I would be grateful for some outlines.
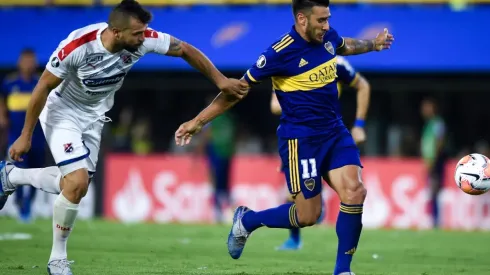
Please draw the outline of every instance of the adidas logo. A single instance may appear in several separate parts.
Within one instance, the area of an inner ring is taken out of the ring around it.
[[[299,65],[299,67],[302,67],[308,64],[308,62],[302,58],[301,59]]]
[[[356,252],[356,248],[355,247],[351,249],[348,251],[344,253],[348,255],[352,255]]]

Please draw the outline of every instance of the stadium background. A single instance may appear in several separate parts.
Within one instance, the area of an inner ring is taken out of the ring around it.
[[[489,138],[488,115],[490,63],[488,26],[490,22],[490,1],[428,1],[374,0],[370,1],[332,0],[332,24],[344,37],[371,38],[385,26],[396,36],[396,43],[390,51],[349,57],[351,64],[369,80],[372,88],[371,105],[367,122],[368,141],[362,148],[364,167],[364,180],[370,193],[365,207],[364,224],[368,227],[429,228],[430,224],[427,208],[426,172],[419,156],[419,141],[423,123],[420,113],[420,101],[429,94],[438,100],[448,129],[448,146],[452,161],[447,164],[445,188],[441,195],[443,207],[443,226],[452,229],[490,229],[490,196],[471,197],[457,190],[452,178],[454,160],[471,151],[490,155],[487,142]],[[82,203],[81,217],[87,219],[98,216],[129,222],[213,222],[212,192],[204,159],[194,156],[193,149],[183,150],[173,145],[173,133],[180,123],[191,118],[204,107],[208,98],[218,92],[209,81],[178,59],[153,55],[142,59],[128,75],[122,88],[117,94],[115,108],[108,114],[114,121],[107,124],[96,178],[87,197]],[[293,23],[288,0],[184,1],[145,0],[140,3],[150,6],[155,18],[150,27],[176,36],[200,48],[227,76],[240,77],[272,40],[288,30]],[[279,161],[276,152],[275,130],[279,121],[269,111],[270,83],[266,82],[254,89],[248,97],[232,111],[238,131],[237,150],[232,173],[232,193],[236,203],[244,203],[256,209],[268,208],[281,202],[285,193],[282,175],[276,172]],[[111,5],[119,1],[65,0],[0,0],[0,22],[3,32],[0,60],[0,79],[14,69],[21,49],[32,46],[36,51],[42,68],[57,44],[73,30],[91,23],[105,21]],[[346,90],[342,99],[345,122],[350,126],[354,119],[356,95]],[[34,209],[36,215],[46,217],[50,215],[53,195],[39,194]],[[325,198],[329,206],[325,222],[334,223],[338,206],[334,194],[326,187]],[[3,215],[17,215],[11,201]]]

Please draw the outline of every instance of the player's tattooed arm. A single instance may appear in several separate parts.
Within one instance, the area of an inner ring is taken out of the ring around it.
[[[349,38],[343,38],[344,42],[342,46],[336,51],[340,55],[353,55],[365,53],[372,51],[381,51],[386,49],[390,49],[391,46],[394,40],[394,36],[388,32],[386,27],[382,33],[378,33],[375,39],[369,40],[364,40]]]
[[[172,36],[170,38],[170,43],[169,48],[167,52],[167,55],[171,56],[182,57],[183,55],[184,54],[182,45],[183,43],[182,41]]]
[[[342,47],[341,47],[337,50],[337,54],[344,56],[351,55],[355,55],[369,52],[375,50],[375,40],[364,40],[349,38],[344,38],[344,43]]]
[[[174,37],[171,36],[169,48],[166,55],[181,57],[191,66],[199,71],[212,81],[224,94],[234,96],[238,98],[242,98],[247,95],[249,87],[238,80],[234,79],[229,79],[220,72],[205,54],[195,47]]]

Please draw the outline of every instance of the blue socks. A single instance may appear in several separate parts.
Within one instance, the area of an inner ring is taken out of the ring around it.
[[[300,241],[300,228],[294,228],[290,229],[290,239],[292,239],[295,243],[299,243]]]
[[[266,226],[270,228],[286,228],[284,229],[298,228],[299,226],[298,220],[296,212],[296,205],[293,203],[287,203],[278,207],[257,212],[251,210],[245,213],[242,219],[242,223],[245,229],[249,232],[251,232],[262,226]]]
[[[341,202],[340,210],[336,225],[336,230],[338,238],[338,245],[337,258],[334,273],[334,275],[344,272],[350,272],[350,266],[353,256],[356,251],[362,230],[362,220],[363,206],[362,204],[354,205],[348,205]]]
[[[439,226],[439,209],[437,197],[433,197],[431,201],[432,207],[432,213],[434,225],[434,228],[438,228]]]

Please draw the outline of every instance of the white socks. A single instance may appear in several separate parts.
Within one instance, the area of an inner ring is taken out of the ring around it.
[[[8,178],[9,182],[16,187],[23,185],[31,185],[36,188],[44,191],[48,193],[58,194],[61,192],[60,187],[60,181],[62,176],[60,171],[57,166],[50,166],[52,167],[40,168],[28,169],[14,168],[9,172]]]
[[[65,198],[61,192],[57,198],[54,203],[53,214],[53,243],[51,255],[49,261],[63,259],[67,259],[67,240],[72,230],[78,213],[78,209],[79,205],[72,203]]]

